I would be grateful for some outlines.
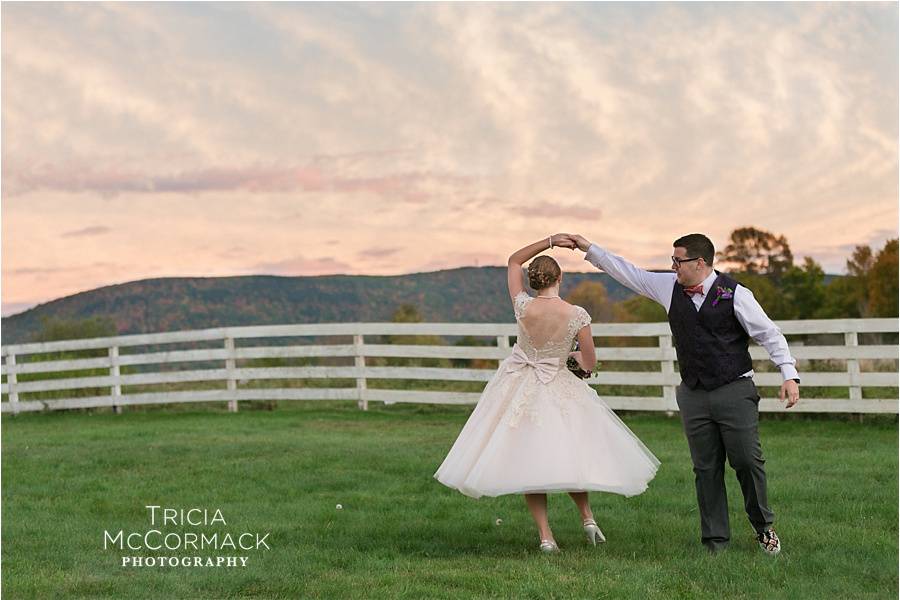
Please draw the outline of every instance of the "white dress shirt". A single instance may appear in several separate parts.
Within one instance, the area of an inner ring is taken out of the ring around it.
[[[772,361],[780,369],[784,379],[799,379],[795,359],[791,356],[786,339],[778,327],[771,321],[748,288],[738,285],[734,291],[733,304],[734,314],[749,336],[766,349]],[[659,303],[669,312],[676,276],[674,272],[664,273],[646,271],[635,266],[622,258],[592,243],[584,258],[595,266],[603,270],[617,281],[634,291]],[[718,275],[714,271],[702,282],[703,294],[692,294],[691,298],[698,312]],[[754,374],[752,370],[742,375],[749,378]]]

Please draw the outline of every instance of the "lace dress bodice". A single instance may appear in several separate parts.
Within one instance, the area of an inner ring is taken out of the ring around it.
[[[535,299],[522,290],[515,298],[514,309],[519,331],[517,342],[519,346],[531,360],[558,357],[561,365],[564,365],[572,348],[574,339],[581,328],[591,323],[591,318],[588,312],[582,307],[551,299]]]

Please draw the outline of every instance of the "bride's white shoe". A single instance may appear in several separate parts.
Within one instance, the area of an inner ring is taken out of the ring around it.
[[[555,541],[551,540],[541,540],[540,546],[540,550],[545,553],[552,553],[559,552],[559,549]]]
[[[596,545],[598,541],[601,542],[605,542],[606,540],[602,532],[594,519],[585,519],[583,522],[583,529],[588,539],[592,544]]]

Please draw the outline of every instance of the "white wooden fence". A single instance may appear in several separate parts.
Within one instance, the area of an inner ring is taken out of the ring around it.
[[[422,391],[367,388],[367,380],[422,380],[486,382],[497,369],[372,366],[366,358],[389,357],[501,360],[510,354],[510,337],[517,335],[516,324],[419,323],[346,323],[235,327],[2,346],[2,392],[9,399],[0,404],[3,413],[111,406],[118,412],[125,405],[227,401],[229,410],[237,411],[237,400],[306,400],[329,399],[356,400],[361,409],[367,409],[369,401],[447,404],[472,404],[478,400],[478,392]],[[777,323],[785,334],[837,334],[844,343],[829,345],[792,345],[792,353],[800,362],[802,389],[810,387],[845,388],[850,398],[802,399],[790,412],[898,413],[898,398],[863,399],[862,388],[898,386],[898,345],[860,345],[859,334],[899,332],[897,319],[793,320]],[[608,371],[601,368],[588,382],[593,385],[661,386],[662,396],[617,396],[601,394],[613,409],[676,411],[675,388],[680,381],[668,323],[592,325],[594,337],[655,338],[656,347],[597,347],[597,360],[650,362],[659,367],[651,371]],[[377,344],[365,341],[379,335],[466,336],[496,339],[496,345],[486,346]],[[300,357],[319,358],[345,358],[347,366],[238,367],[239,362],[251,359]],[[248,382],[277,379],[349,380],[351,387],[244,387]],[[219,382],[221,389],[169,390],[123,394],[122,387],[152,384],[183,384],[187,382]],[[350,343],[278,345],[250,345],[239,341],[284,337],[354,340]],[[141,346],[179,344],[192,342],[216,343],[217,348],[127,352]],[[103,348],[105,357],[45,360],[47,353]],[[803,359],[832,361],[844,370],[833,372],[803,371]],[[780,386],[782,379],[779,372],[756,372],[755,381],[759,386]],[[43,392],[80,390],[82,394],[51,399],[31,399],[27,396]],[[204,361],[212,361],[214,368],[172,370],[173,365]],[[761,411],[784,411],[783,404],[775,398],[762,398]],[[752,344],[751,355],[758,365],[769,361],[764,349]],[[120,368],[135,365],[151,365],[149,372],[122,374]],[[80,376],[66,372],[100,368],[109,374]],[[84,396],[84,389],[109,388],[105,395]],[[862,370],[863,366],[879,365],[879,370]],[[41,378],[32,374],[48,374],[51,378]]]

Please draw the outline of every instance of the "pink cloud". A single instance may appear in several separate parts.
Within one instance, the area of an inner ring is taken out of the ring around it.
[[[9,269],[4,269],[4,273],[16,275],[41,275],[57,273],[95,272],[98,270],[112,272],[128,271],[132,266],[116,265],[112,263],[97,261],[88,265],[77,265],[65,267],[21,267]]]
[[[570,218],[584,221],[589,220],[596,221],[602,218],[602,210],[594,206],[584,205],[565,205],[561,203],[554,203],[550,201],[546,201],[540,204],[520,209],[530,216],[536,217],[559,218]]]
[[[91,226],[80,229],[66,232],[62,234],[62,237],[70,237],[91,236],[103,234],[112,231],[110,227],[104,226]]]
[[[251,266],[249,270],[254,273],[292,276],[333,274],[346,273],[353,269],[350,265],[330,257],[320,258],[309,258],[299,256],[283,260],[271,262],[261,262]]]
[[[32,268],[28,267],[29,268],[16,268],[9,271],[11,274],[20,275],[35,275],[55,273],[70,271],[69,269],[61,267],[43,268],[36,267]]]
[[[357,257],[360,259],[377,258],[383,258],[397,253],[403,249],[400,247],[373,247],[357,253]]]
[[[69,162],[60,164],[4,165],[3,176],[7,184],[6,193],[14,195],[40,190],[75,192],[93,191],[110,197],[124,192],[143,193],[196,193],[229,191],[266,192],[329,192],[344,193],[367,192],[394,200],[402,200],[412,203],[423,203],[436,194],[437,190],[462,186],[472,181],[469,177],[430,171],[413,171],[375,176],[352,176],[315,164],[285,167],[278,166],[222,167],[199,168],[163,174],[95,164],[81,164]]]

